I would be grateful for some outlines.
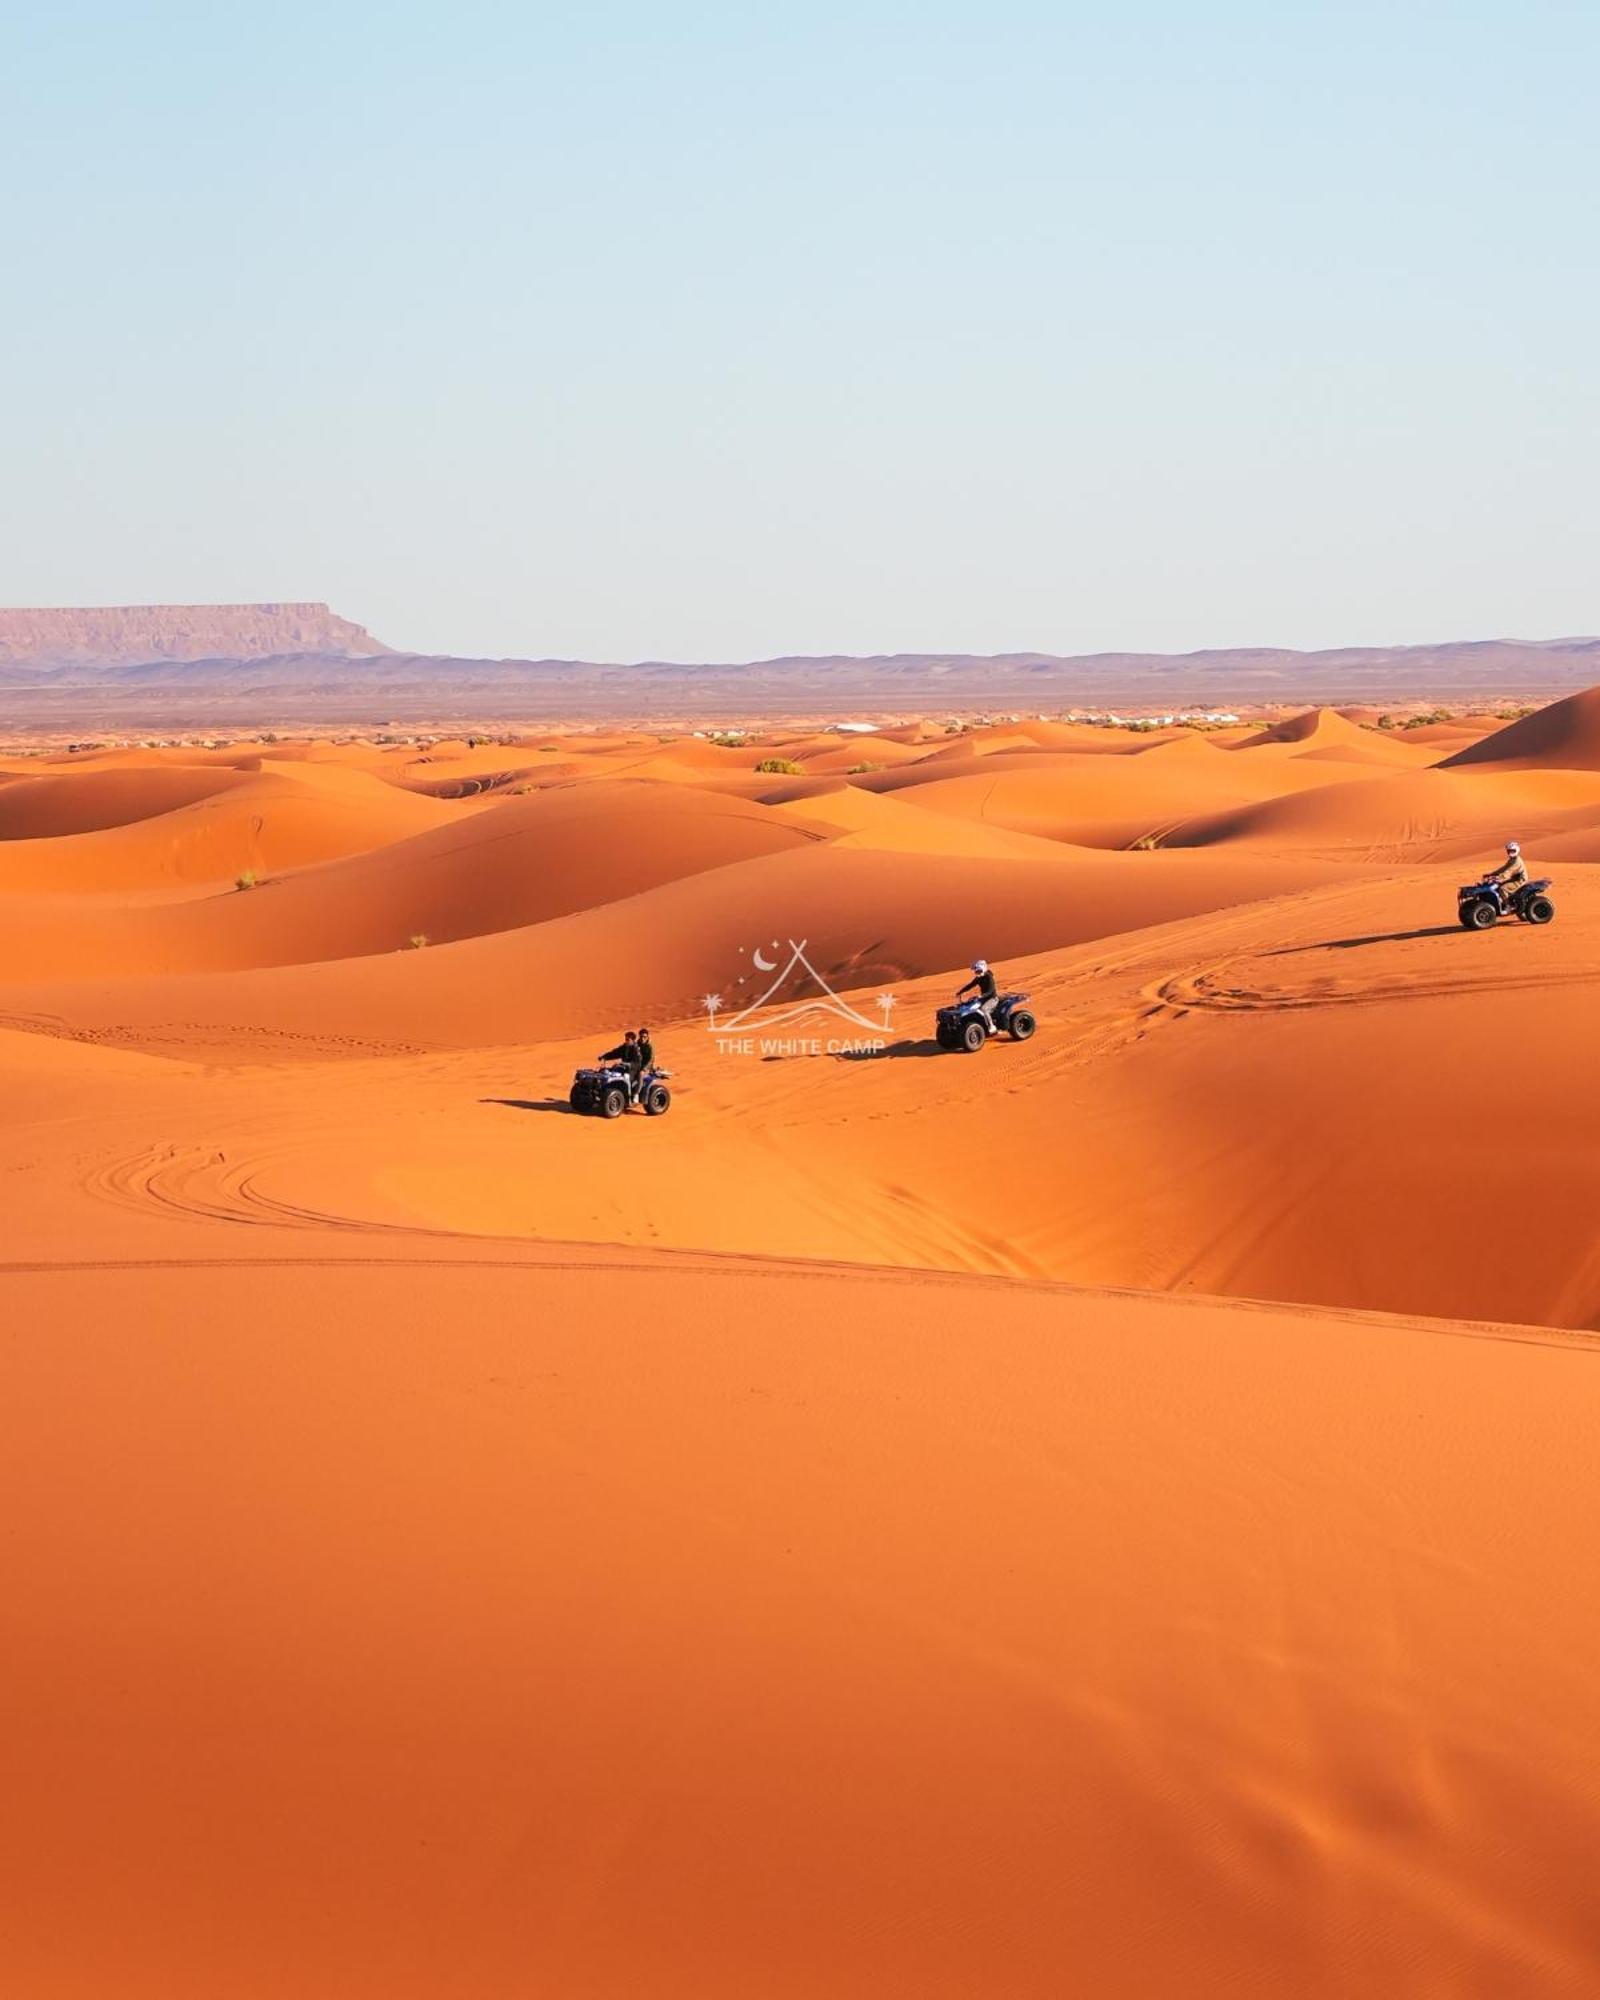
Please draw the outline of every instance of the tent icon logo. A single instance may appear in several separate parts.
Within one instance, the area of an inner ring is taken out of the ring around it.
[[[748,951],[748,970],[739,976],[732,994],[708,993],[701,1000],[708,1017],[707,1032],[723,1036],[737,1036],[759,1031],[764,1034],[807,1020],[830,1017],[869,1035],[882,1036],[887,1031],[897,996],[881,991],[873,1002],[879,1017],[874,1019],[837,993],[807,957],[806,941],[789,939],[786,956],[778,941]]]

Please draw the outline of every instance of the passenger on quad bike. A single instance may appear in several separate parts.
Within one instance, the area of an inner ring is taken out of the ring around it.
[[[639,1055],[639,1065],[641,1072],[647,1072],[655,1066],[655,1055],[650,1028],[641,1026],[636,1032],[636,1042]]]
[[[1529,871],[1522,857],[1519,843],[1513,840],[1506,843],[1506,860],[1484,877],[1485,881],[1492,885],[1503,912],[1506,908],[1509,895],[1526,885],[1530,878]]]
[[[970,992],[976,990],[976,1003],[988,1022],[993,1026],[994,1010],[998,995],[996,976],[986,960],[980,958],[972,963],[971,969],[974,977],[958,989],[956,997],[959,1001]]]
[[[638,1034],[636,1030],[627,1030],[623,1043],[602,1053],[598,1059],[600,1063],[616,1063],[626,1071],[629,1101],[637,1099],[640,1079],[646,1064],[642,1059]]]

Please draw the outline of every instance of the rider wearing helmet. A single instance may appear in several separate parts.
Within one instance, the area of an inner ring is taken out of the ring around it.
[[[974,976],[957,991],[958,999],[975,990],[978,1006],[991,1026],[998,992],[996,978],[987,961],[981,958],[972,962],[971,970]]]
[[[1529,872],[1521,854],[1520,844],[1514,840],[1506,842],[1506,859],[1485,878],[1495,886],[1502,908],[1506,905],[1508,896],[1526,885],[1529,879]]]

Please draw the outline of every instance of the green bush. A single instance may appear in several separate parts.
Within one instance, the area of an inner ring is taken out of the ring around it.
[[[426,934],[418,933],[412,935],[408,941],[409,948],[416,950],[428,947],[430,940]]]
[[[802,771],[801,765],[792,760],[773,757],[760,760],[755,767],[757,774],[774,775],[799,775]]]
[[[255,870],[246,870],[236,877],[236,890],[245,891],[255,888],[258,884],[259,878]]]
[[[848,767],[847,775],[857,775],[874,773],[882,769],[882,766],[869,762],[861,762]]]

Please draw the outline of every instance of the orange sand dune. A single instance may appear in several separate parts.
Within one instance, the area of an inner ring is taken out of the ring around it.
[[[1216,2000],[1551,2000],[1600,1992],[1590,1859],[1600,1836],[1600,1612],[1583,1579],[1600,1512],[1589,1464],[1600,1386],[1599,764],[1583,761],[1597,694],[1503,731],[1466,761],[1319,713],[1279,730],[1147,736],[1031,723],[849,743],[797,728],[734,747],[653,735],[126,750],[0,765],[0,880],[0,1168],[9,1232],[0,1270],[0,1575],[6,1698],[0,1705],[0,1989],[34,2000],[428,2000],[481,1995]],[[577,1118],[566,1101],[572,1068],[643,1019],[673,1077],[667,1117]],[[1556,922],[1463,932],[1454,889],[1514,832],[1555,882]],[[1033,998],[1035,1037],[944,1054],[931,1017],[979,952]]]
[[[1336,745],[1365,746],[1371,733],[1335,709],[1319,708],[1306,711],[1274,724],[1248,737],[1236,747],[1247,750],[1272,745],[1289,745],[1299,748],[1315,746],[1324,748]]]
[[[638,895],[647,888],[752,857],[804,847],[827,837],[828,829],[691,792],[644,784],[598,783],[490,803],[485,810],[366,853],[261,881],[249,895],[227,888],[209,897],[104,911],[86,927],[76,898],[0,898],[16,951],[42,972],[69,977],[221,970],[341,959],[504,931]]]
[[[1297,790],[1321,791],[1331,781],[1327,772],[1297,760],[1261,765],[1221,752],[1199,737],[1190,735],[1125,756],[998,756],[983,759],[977,769],[944,775],[934,763],[860,780],[865,789],[889,792],[919,806],[1078,845],[1121,848],[1145,840],[1163,841],[1173,828],[1198,815],[1279,797]]]
[[[42,895],[167,890],[230,882],[246,871],[260,876],[374,849],[450,822],[463,809],[411,795],[360,771],[299,769],[236,778],[215,794],[94,833],[0,844],[0,898],[14,892]]]
[[[36,776],[18,775],[0,786],[0,841],[51,839],[122,827],[211,798],[243,783],[239,774],[222,769],[175,766],[156,769],[99,769]]]
[[[1085,754],[1123,753],[1150,745],[1151,738],[1083,725],[1047,724],[1036,723],[967,731],[932,747],[924,761],[937,766],[985,760],[989,757],[1064,751]]]
[[[1442,746],[1456,749],[1481,740],[1497,727],[1492,721],[1477,719],[1464,721],[1422,725],[1404,732],[1404,740],[1437,750]]]
[[[850,773],[865,765],[869,770],[896,769],[924,761],[928,753],[925,746],[900,742],[877,735],[870,738],[832,739],[801,756],[788,746],[779,754],[802,762],[807,773]]]
[[[360,1054],[358,1026],[432,1053],[347,1075],[263,1080],[275,1141],[264,1153],[244,1127],[222,1170],[208,1166],[207,1134],[225,1142],[227,1125],[206,1093],[191,1115],[168,1088],[163,1130],[200,1205],[228,1206],[228,1184],[242,1174],[266,1208],[439,1232],[626,1242],[1298,1300],[1321,1304],[1600,1328],[1598,1074],[1588,1056],[1600,971],[1600,872],[1567,867],[1557,879],[1558,925],[1471,935],[1454,926],[1450,880],[1427,868],[1360,887],[1330,885],[1002,965],[1031,994],[1044,1028],[1033,1043],[956,1058],[933,1049],[932,1009],[961,975],[873,982],[853,997],[874,1026],[882,990],[894,997],[890,1056],[859,1061],[806,1053],[795,1037],[859,1034],[827,1010],[781,1028],[739,1027],[751,958],[730,942],[721,1018],[668,1021],[652,999],[618,1007],[599,1032],[648,1010],[680,1097],[672,1120],[620,1145],[612,1128],[564,1116],[566,1082],[598,1038],[497,1050],[470,1046],[468,1014],[446,1015],[443,951],[398,1012],[399,982],[358,967],[320,968],[287,987],[234,982],[255,1003],[257,1056]],[[192,981],[158,997],[190,1018],[187,1047],[226,1046],[227,1024],[204,1025],[214,992]],[[130,1020],[140,998],[120,989],[115,1029],[67,1009],[78,1030],[180,1047]],[[507,1017],[480,1018],[480,1043],[547,1005],[543,981],[502,981],[517,1002]],[[1503,1253],[1474,1255],[1488,1216],[1512,1215]],[[364,1018],[339,1001],[336,974],[363,974]],[[1514,1253],[1522,1229],[1537,1237],[1538,1256]]]
[[[1359,766],[1422,769],[1436,761],[1438,755],[1409,732],[1363,728],[1336,710],[1320,709],[1290,719],[1229,746],[1252,754],[1256,762],[1273,753],[1311,762],[1344,763]]]
[[[1353,859],[1389,862],[1454,856],[1498,847],[1505,837],[1532,839],[1600,819],[1600,782],[1586,773],[1557,771],[1460,771],[1441,769],[1350,781],[1347,774],[1325,786],[1231,810],[1189,818],[1166,836],[1170,845],[1185,847],[1240,843],[1271,849],[1350,853]]]
[[[1433,761],[1426,749],[1418,748],[1408,754],[1405,746],[1374,747],[1338,744],[1304,750],[1297,754],[1306,762],[1350,765],[1393,770],[1397,768],[1423,768]]]
[[[786,828],[785,849],[497,936],[409,951],[398,906],[381,915],[381,937],[345,898],[345,931],[329,940],[310,880],[284,887],[277,904],[292,915],[313,908],[317,928],[277,930],[272,887],[258,891],[260,914],[226,893],[210,911],[187,905],[129,914],[98,937],[74,932],[60,911],[16,906],[13,922],[32,927],[39,954],[58,953],[55,977],[0,988],[0,1006],[98,1032],[114,1022],[131,1046],[170,1048],[169,1024],[180,1020],[210,1050],[266,1049],[277,1035],[337,1049],[451,1047],[603,1032],[619,1018],[687,1016],[719,981],[736,980],[766,939],[808,938],[818,970],[844,986],[869,986],[966,963],[977,950],[1012,956],[1329,880],[1342,871],[1314,860],[1243,855],[1124,855],[1040,847],[1039,856],[941,854],[934,845],[894,846],[848,835],[818,842]],[[377,955],[323,965],[297,963],[303,953],[366,942]],[[178,937],[192,958],[164,976],[153,962],[152,938],[174,953]],[[247,972],[252,962],[285,969]]]
[[[1600,771],[1600,687],[1566,698],[1502,728],[1446,760],[1449,765],[1507,765],[1553,769]]]

